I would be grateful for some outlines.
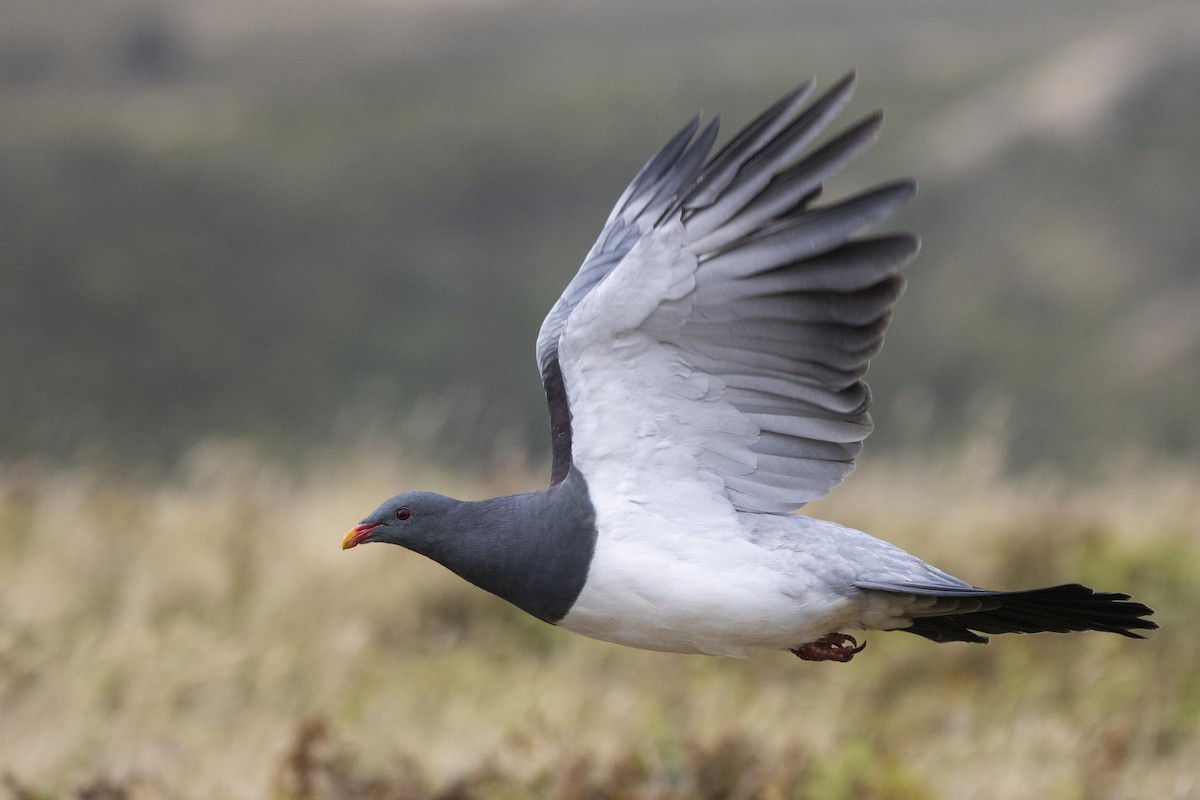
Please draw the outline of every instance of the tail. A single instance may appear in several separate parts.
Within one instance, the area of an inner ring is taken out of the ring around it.
[[[1135,631],[1158,629],[1157,624],[1145,618],[1154,612],[1143,604],[1131,601],[1126,594],[1097,592],[1078,583],[1021,591],[993,591],[969,587],[864,582],[856,585],[863,589],[928,598],[929,604],[919,604],[911,614],[912,626],[899,629],[939,642],[959,641],[985,643],[989,640],[980,634],[1097,631],[1110,632],[1133,638],[1146,638]]]

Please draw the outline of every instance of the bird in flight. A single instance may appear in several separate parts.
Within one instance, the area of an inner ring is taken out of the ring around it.
[[[536,356],[548,402],[552,442],[551,484],[544,490],[471,502],[427,492],[408,492],[389,499],[345,535],[342,548],[383,541],[423,554],[541,620],[596,639],[652,650],[739,657],[755,650],[788,650],[805,660],[847,662],[864,647],[847,630],[899,630],[938,641],[987,642],[985,634],[1097,630],[1142,639],[1137,631],[1155,628],[1150,609],[1122,594],[1097,592],[1078,583],[1010,592],[977,588],[878,538],[828,521],[791,513],[833,490],[850,472],[872,426],[865,375],[905,284],[899,270],[915,256],[919,242],[909,234],[864,234],[914,196],[912,181],[892,182],[834,202],[818,203],[825,182],[876,138],[882,115],[872,114],[815,147],[814,141],[848,102],[855,82],[852,73],[810,103],[814,83],[806,82],[775,103],[710,157],[719,125],[693,119],[650,159],[619,199],[581,267],[549,312],[537,337]]]

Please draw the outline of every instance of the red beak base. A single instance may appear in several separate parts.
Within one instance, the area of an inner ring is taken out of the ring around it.
[[[380,523],[361,523],[346,533],[342,541],[342,548],[343,550],[352,548],[363,542],[376,528],[380,527]]]

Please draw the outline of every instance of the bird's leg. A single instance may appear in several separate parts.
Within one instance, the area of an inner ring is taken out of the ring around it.
[[[862,651],[866,646],[866,642],[859,645],[854,637],[844,634],[835,632],[827,635],[815,641],[802,644],[798,647],[789,651],[803,660],[814,661],[826,661],[849,662],[855,654]]]

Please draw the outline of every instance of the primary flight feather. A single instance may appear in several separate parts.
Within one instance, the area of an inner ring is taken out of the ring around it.
[[[623,193],[578,272],[547,315],[537,339],[537,360],[549,404],[553,459],[548,489],[469,503],[422,491],[393,496],[344,537],[343,548],[384,541],[424,554],[540,619],[594,638],[654,650],[739,656],[756,649],[785,649],[807,660],[849,661],[862,647],[846,630],[904,630],[937,641],[984,642],[986,633],[1100,630],[1140,638],[1152,611],[1122,594],[1098,593],[1078,583],[1016,592],[975,588],[886,542],[831,522],[790,513],[834,489],[849,473],[872,427],[865,374],[904,286],[899,270],[917,254],[917,239],[905,234],[864,235],[914,195],[909,180],[884,185],[835,202],[817,203],[825,181],[876,137],[881,117],[873,114],[814,148],[814,142],[849,100],[855,79],[850,75],[810,103],[811,80],[785,95],[710,157],[718,126],[691,121],[652,158]]]

